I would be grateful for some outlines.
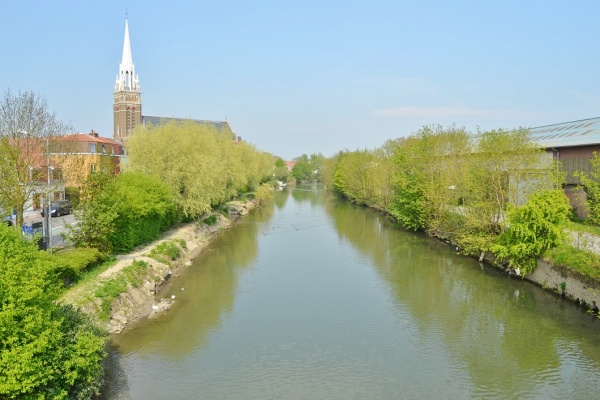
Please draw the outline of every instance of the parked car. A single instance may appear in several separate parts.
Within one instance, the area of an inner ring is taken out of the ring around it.
[[[3,218],[2,222],[8,225],[8,226],[12,226],[13,224],[11,216],[8,216]]]
[[[59,201],[51,202],[50,209],[50,217],[54,217],[71,214],[72,210],[72,206],[70,200],[61,200]],[[42,217],[45,216],[46,208],[45,206],[41,212]]]

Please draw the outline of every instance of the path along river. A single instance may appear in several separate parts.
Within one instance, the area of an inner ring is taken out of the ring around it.
[[[450,247],[431,238],[399,230],[378,213],[338,200],[318,185],[307,185],[276,192],[274,204],[255,210],[217,238],[180,276],[173,278],[162,297],[177,296],[169,313],[156,320],[149,320],[113,338],[108,380],[103,397],[107,399],[326,399],[521,398],[600,399],[600,321],[573,304],[519,279],[509,278],[470,259],[457,255]]]

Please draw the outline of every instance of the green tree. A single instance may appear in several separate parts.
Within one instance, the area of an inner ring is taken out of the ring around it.
[[[456,238],[464,252],[473,253],[487,251],[497,235],[506,228],[502,223],[506,218],[508,205],[522,205],[536,192],[553,187],[555,180],[555,163],[530,138],[527,129],[516,129],[511,131],[499,130],[480,132],[474,137],[474,150],[470,157],[464,176],[463,186],[460,194],[463,205],[461,232]]]
[[[280,181],[284,182],[288,182],[289,177],[290,173],[284,160],[280,158],[277,158],[274,164],[274,167],[273,178]]]
[[[169,187],[157,178],[139,173],[126,172],[114,178],[103,174],[94,174],[89,181],[89,187],[79,209],[76,214],[80,222],[76,225],[68,227],[67,238],[71,240],[79,247],[95,247],[104,252],[124,252],[129,251],[139,244],[148,242],[158,238],[159,234],[170,227],[177,219],[176,207],[173,201]]]
[[[33,243],[25,240],[14,230],[0,224],[0,311],[0,398],[11,399],[34,398],[69,399],[88,399],[97,394],[102,381],[103,374],[101,362],[105,356],[106,335],[101,332],[83,315],[71,308],[56,303],[59,287],[59,283],[51,273],[49,255],[36,249]]]
[[[250,144],[243,142],[232,142],[230,135],[224,134],[208,124],[200,124],[193,122],[178,123],[172,122],[167,124],[154,127],[141,126],[129,137],[128,148],[129,160],[126,170],[139,172],[156,177],[169,186],[173,199],[183,214],[188,218],[195,218],[209,213],[213,207],[229,200],[239,194],[256,188],[261,182],[271,180],[273,171],[273,155],[258,151]]]
[[[545,251],[555,247],[562,243],[564,239],[564,225],[571,210],[568,199],[560,189],[550,189],[540,191],[532,195],[528,201],[522,206],[510,206],[508,212],[508,220],[504,222],[508,229],[499,236],[497,240],[491,247],[492,252],[502,261],[507,261],[510,268],[519,270],[521,276],[534,270],[539,256]]]
[[[8,89],[0,103],[0,182],[0,210],[9,211],[13,210],[17,212],[15,225],[19,231],[23,223],[23,211],[30,206],[35,193],[46,194],[54,190],[52,186],[41,186],[34,183],[47,176],[49,141],[57,136],[67,133],[71,128],[58,120],[55,113],[49,111],[46,99],[32,92],[25,92],[14,95]]]
[[[574,175],[579,179],[586,193],[586,204],[589,211],[587,219],[589,222],[595,225],[600,225],[600,157],[597,152],[594,152],[591,161],[590,159],[591,169],[589,177],[584,171],[576,171]]]
[[[308,156],[305,154],[302,155],[294,160],[295,163],[292,169],[291,173],[295,180],[299,182],[309,181],[312,180],[310,164]]]

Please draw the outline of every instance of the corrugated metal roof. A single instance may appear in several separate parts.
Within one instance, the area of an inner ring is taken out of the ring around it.
[[[581,146],[597,144],[600,144],[600,117],[583,120],[567,122],[556,124],[530,128],[531,138],[534,142],[538,143],[545,148],[555,148]]]

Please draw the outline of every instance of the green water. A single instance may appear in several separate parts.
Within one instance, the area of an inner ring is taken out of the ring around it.
[[[338,399],[517,398],[600,399],[600,321],[570,303],[518,279],[509,278],[470,259],[455,254],[452,248],[435,240],[395,228],[380,214],[338,200],[319,186],[311,185],[277,191],[273,204],[255,210],[213,241],[206,251],[159,295],[165,298],[175,294],[175,304],[165,317],[144,322],[113,339],[105,399]]]

